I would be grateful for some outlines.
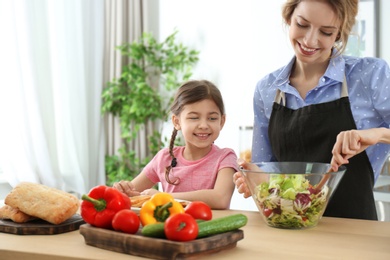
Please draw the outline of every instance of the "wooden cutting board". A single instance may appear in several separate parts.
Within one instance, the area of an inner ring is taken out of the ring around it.
[[[73,231],[79,229],[80,225],[85,224],[85,222],[79,214],[76,214],[64,222],[58,225],[55,225],[40,219],[39,219],[24,223],[16,223],[11,220],[0,219],[0,232],[21,235],[50,235],[63,233]]]
[[[243,231],[239,229],[234,231],[224,233],[204,238],[186,242],[180,242],[170,241],[166,239],[152,238],[143,236],[138,233],[133,235],[115,231],[94,227],[88,224],[80,225],[80,232],[84,237],[86,244],[103,249],[133,255],[157,259],[185,259],[204,256],[208,254],[215,253],[222,250],[235,247],[238,241],[244,238]]]

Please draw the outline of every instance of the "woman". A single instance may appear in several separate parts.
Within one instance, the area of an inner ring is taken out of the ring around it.
[[[390,68],[382,59],[372,58],[358,58],[341,55],[345,48],[358,11],[358,0],[287,0],[283,7],[282,16],[289,29],[289,37],[296,56],[287,65],[268,75],[258,82],[254,95],[254,131],[252,153],[252,162],[269,161],[306,161],[331,163],[333,170],[346,163],[347,170],[331,200],[324,215],[328,216],[377,220],[375,204],[372,189],[389,151],[390,135],[389,125],[390,121],[390,107],[386,98],[390,96]],[[248,198],[249,192],[240,173],[236,172],[233,179],[239,192]],[[245,168],[252,167],[246,163],[238,162]]]

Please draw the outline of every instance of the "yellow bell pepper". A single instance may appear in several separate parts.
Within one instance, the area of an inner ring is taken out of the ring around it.
[[[164,222],[171,215],[178,213],[184,213],[184,207],[177,201],[169,193],[161,192],[153,195],[150,200],[145,202],[142,206],[140,212],[140,219],[143,226],[159,222]]]

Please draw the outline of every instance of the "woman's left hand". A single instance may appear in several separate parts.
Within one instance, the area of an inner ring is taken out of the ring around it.
[[[249,189],[245,181],[244,177],[240,171],[237,172],[233,174],[233,183],[234,183],[236,187],[238,192],[241,194],[243,194],[244,198],[247,198],[251,196],[250,190]],[[258,169],[257,166],[251,163],[249,163],[244,160],[240,158],[238,158],[237,162],[239,166],[243,168],[248,170],[253,169],[251,170],[256,170]]]
[[[343,131],[338,134],[336,141],[332,150],[333,155],[331,160],[332,170],[337,171],[338,167],[344,164],[349,164],[349,159],[365,150],[368,147],[377,143],[381,141],[381,128],[372,128],[374,129],[362,130],[355,130]]]

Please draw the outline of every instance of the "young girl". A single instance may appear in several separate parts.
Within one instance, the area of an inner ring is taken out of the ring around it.
[[[234,189],[234,185],[231,180],[234,173],[238,170],[236,153],[231,149],[227,148],[222,149],[213,144],[218,137],[224,125],[226,118],[222,96],[217,87],[207,80],[193,80],[185,83],[178,89],[171,109],[174,128],[171,138],[169,148],[165,148],[158,152],[155,156],[145,167],[140,174],[131,181],[122,181],[115,183],[113,187],[131,196],[142,194],[152,195],[160,191],[151,188],[160,181],[163,191],[172,194],[174,198],[192,201],[199,200],[204,202],[214,209],[228,209]],[[182,131],[186,146],[174,147],[174,142],[178,132]]]

